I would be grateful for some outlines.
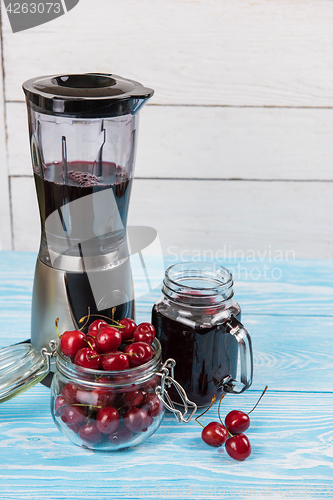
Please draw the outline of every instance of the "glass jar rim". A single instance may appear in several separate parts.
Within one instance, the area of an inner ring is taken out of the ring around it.
[[[148,362],[142,365],[119,371],[115,371],[95,370],[78,366],[71,362],[70,358],[63,354],[59,343],[57,350],[56,363],[57,370],[66,377],[80,383],[91,385],[95,387],[121,387],[131,385],[134,383],[140,383],[150,379],[158,370],[161,364],[162,349],[159,341],[155,338],[152,345],[154,354],[152,359]],[[104,377],[103,382],[98,381]],[[109,378],[106,382],[105,378]]]
[[[195,271],[202,274],[202,275],[207,274],[207,279],[212,278],[214,271],[215,283],[221,282],[218,286],[224,287],[229,284],[233,284],[233,278],[232,274],[228,269],[221,266],[213,263],[199,262],[194,263],[190,261],[185,261],[187,262],[177,263],[172,265],[168,267],[165,273],[165,277],[172,283],[178,286],[180,284],[172,277],[172,273],[189,273]],[[213,286],[211,287],[206,287],[202,290],[214,290],[218,287]],[[192,287],[188,285],[181,285],[185,288],[193,289],[197,289],[197,287]],[[226,279],[222,279],[224,275]],[[219,280],[219,276],[221,279]]]
[[[192,306],[199,305],[204,306],[203,301],[213,297],[214,302],[223,302],[229,299],[233,296],[233,277],[231,272],[227,269],[217,264],[202,262],[184,262],[171,265],[166,271],[162,290],[165,295],[172,299],[178,300],[182,297],[189,299],[190,297],[193,302]],[[199,283],[205,286],[198,286]]]

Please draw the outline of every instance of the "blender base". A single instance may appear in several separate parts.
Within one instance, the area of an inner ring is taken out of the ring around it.
[[[51,267],[43,263],[38,256],[36,265],[33,291],[31,317],[31,342],[37,350],[48,348],[50,340],[57,340],[57,334],[54,321],[59,317],[59,328],[60,332],[75,330],[82,328],[80,319],[88,315],[90,310],[91,317],[90,324],[97,316],[118,319],[129,317],[134,319],[135,311],[133,295],[133,287],[130,260],[126,259],[119,265],[113,267],[83,272],[73,272],[65,271]],[[95,292],[93,295],[92,286]]]
[[[36,349],[48,348],[50,340],[57,340],[57,334],[55,326],[55,320],[59,317],[59,325],[62,331],[78,329],[75,319],[72,316],[66,288],[66,272],[51,267],[44,264],[37,258],[34,281],[32,301],[31,318],[31,342]]]

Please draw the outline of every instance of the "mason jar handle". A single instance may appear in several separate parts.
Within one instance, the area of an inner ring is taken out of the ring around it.
[[[230,376],[228,376],[223,379],[221,384],[225,392],[240,394],[252,385],[253,373],[253,358],[251,337],[246,329],[241,322],[239,322],[232,314],[230,319],[226,324],[229,329],[227,332],[235,337],[238,343],[239,361],[240,368],[235,380]]]

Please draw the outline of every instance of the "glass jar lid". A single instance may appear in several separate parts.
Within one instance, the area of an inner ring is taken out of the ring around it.
[[[35,350],[31,343],[23,343],[0,349],[0,403],[8,400],[31,388],[46,377],[50,370],[50,354],[45,348],[40,351]]]

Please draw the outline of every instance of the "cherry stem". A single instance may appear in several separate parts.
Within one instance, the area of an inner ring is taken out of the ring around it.
[[[85,317],[87,318],[85,323],[84,324],[80,329],[80,331],[83,330],[83,329],[87,324],[89,322],[90,316],[90,307],[88,307],[88,316]],[[78,322],[81,323],[81,320]]]
[[[138,397],[141,392],[142,394],[142,391],[139,391],[139,395],[138,393],[132,400],[128,402],[124,405],[116,409],[119,411],[123,408],[127,406],[133,402],[134,402],[134,400]]]
[[[255,409],[264,395],[268,388],[268,386],[266,386],[263,392],[258,400],[256,404],[251,410],[252,411],[248,412],[248,415]]]
[[[55,326],[57,333],[59,339],[61,339],[61,337],[59,333],[58,325],[59,321],[59,319],[58,317],[55,321]]]
[[[109,352],[107,353],[102,353],[90,356],[89,355],[89,359],[93,359],[97,357],[105,356],[107,355],[114,354],[114,352]],[[115,352],[119,352],[121,351],[117,351]],[[121,353],[124,354],[126,353]]]
[[[82,317],[79,321],[79,323],[81,323],[86,320],[86,318],[94,317],[97,316],[97,317],[106,319],[110,321],[112,321],[117,324],[116,325],[112,325],[113,327],[122,329],[127,328],[123,325],[120,325],[118,321],[117,321],[112,318],[107,317],[103,315],[97,314],[90,314],[90,310],[89,309],[89,314],[86,316]]]
[[[218,409],[218,413],[219,419],[222,425],[224,425],[222,420],[221,418],[220,411],[221,403],[224,397],[225,397],[225,393],[224,392],[221,396],[219,403]]]
[[[92,344],[88,341],[90,340],[86,340],[86,341],[91,349],[94,350]]]
[[[92,407],[102,409],[103,407],[104,406],[94,405],[84,404],[76,403],[78,404],[74,403],[76,404],[71,404],[67,406],[77,406]]]
[[[109,352],[107,353],[103,353],[91,356],[90,357],[89,359],[92,359],[97,357],[104,356],[111,354],[114,354],[114,352]],[[115,351],[117,352],[121,352],[121,354],[124,354],[128,356],[135,356],[135,353],[127,353],[119,351]],[[138,356],[141,357],[143,356]]]
[[[101,409],[104,407],[102,406],[92,405],[84,404],[75,403],[71,404],[65,404],[61,406],[57,409],[55,413],[57,414],[58,412],[66,407],[80,406],[87,407],[91,407]]]
[[[208,408],[201,414],[197,417],[195,419],[199,425],[201,425],[204,429],[205,427],[201,422],[200,423],[198,419],[204,415],[205,413],[209,411],[209,410],[212,406],[216,400],[216,396],[214,395]]]

